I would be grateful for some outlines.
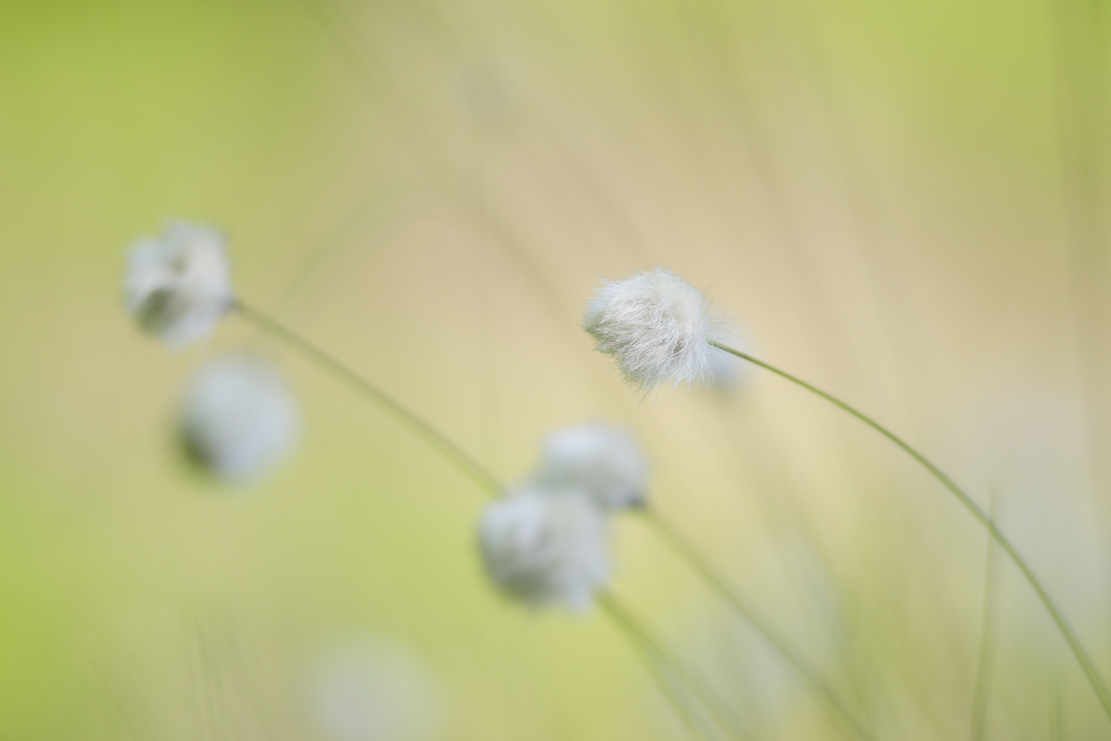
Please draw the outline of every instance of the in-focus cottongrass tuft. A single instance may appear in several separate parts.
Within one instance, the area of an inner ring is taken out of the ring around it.
[[[606,585],[612,575],[608,547],[609,531],[607,517],[587,492],[579,489],[558,490],[528,485],[489,505],[483,515],[479,527],[479,547],[489,577],[510,596],[537,607],[560,603],[573,611],[580,612],[592,605],[594,593]]]
[[[580,487],[589,493],[598,505],[606,509],[638,508],[646,504],[649,463],[631,431],[601,424],[588,424],[554,431],[543,441],[541,466],[536,481],[543,488]]]
[[[627,380],[648,392],[669,379],[675,384],[703,380],[709,371],[712,348],[708,343],[714,336],[715,327],[709,316],[710,301],[704,293],[664,268],[657,268],[621,281],[604,281],[587,306],[584,319],[584,329],[595,338],[598,351],[613,355]]]
[[[294,397],[276,368],[259,358],[234,355],[219,358],[203,366],[188,386],[180,407],[178,423],[179,438],[188,456],[217,477],[232,482],[242,482],[256,478],[265,472],[288,452],[299,435],[300,417]]]
[[[157,336],[170,346],[179,347],[192,343],[209,334],[235,303],[225,236],[218,229],[182,222],[170,222],[160,237],[144,237],[132,248],[128,257],[128,269],[124,284],[126,307],[143,329]]]

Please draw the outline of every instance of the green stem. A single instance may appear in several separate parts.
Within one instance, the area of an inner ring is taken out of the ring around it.
[[[431,425],[356,372],[297,333],[258,310],[240,301],[235,306],[236,311],[262,329],[291,344],[345,382],[368,397],[434,447],[490,494],[497,496],[502,492],[502,486],[496,478],[472,457]]]
[[[692,690],[720,727],[736,737],[742,738],[746,735],[739,730],[740,721],[732,716],[721,701],[688,671],[680,660],[669,652],[633,614],[611,593],[601,592],[596,597],[599,606],[621,629],[637,649],[648,659],[652,656],[661,664],[667,667]],[[670,690],[665,676],[655,671],[659,682],[690,724],[692,720],[679,699]]]
[[[840,699],[829,684],[811,667],[797,650],[772,627],[772,623],[742,594],[720,576],[701,551],[655,510],[644,510],[644,515],[666,543],[698,573],[703,579],[743,617],[818,691],[829,707],[852,734],[866,741],[871,741],[872,735],[853,715]]]
[[[1017,567],[1037,594],[1069,646],[1097,696],[1107,716],[1111,719],[1111,694],[1086,651],[1043,586],[1009,540],[998,528],[992,519],[951,479],[935,465],[898,436],[859,410],[806,382],[778,368],[723,344],[712,340],[708,343],[715,347],[761,367],[815,394],[853,416],[888,439],[919,463],[958,499],[958,500],[989,533]]]

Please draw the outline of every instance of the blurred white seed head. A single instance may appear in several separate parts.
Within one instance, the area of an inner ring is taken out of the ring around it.
[[[202,367],[187,387],[179,410],[178,429],[179,438],[188,456],[218,477],[233,482],[241,482],[258,477],[285,455],[297,440],[300,424],[300,416],[293,395],[276,368],[261,359],[245,356],[232,355],[219,358]]]
[[[611,574],[608,546],[608,523],[605,513],[598,508],[589,494],[579,489],[558,490],[529,485],[486,507],[479,526],[480,551],[490,578],[510,596],[538,607],[550,604],[561,604],[573,611],[583,611],[592,604],[594,593],[605,586]]]
[[[197,341],[210,333],[225,314],[234,306],[235,299],[224,235],[216,229],[182,222],[170,222],[160,238],[144,237],[133,246],[128,257],[128,269],[124,284],[126,307],[143,329],[157,336],[172,347],[179,347]]]
[[[441,706],[438,688],[429,670],[405,647],[394,642],[360,639],[342,643],[322,654],[318,659],[312,678],[310,697],[313,719],[325,736],[332,741],[423,741],[435,737],[440,724]]]
[[[712,348],[707,342],[713,338],[714,326],[709,316],[710,302],[704,293],[664,268],[657,268],[621,281],[604,281],[585,310],[584,329],[594,337],[599,352],[613,355],[627,380],[648,392],[668,379],[675,384],[703,380],[709,371]]]
[[[543,441],[541,467],[536,481],[544,488],[579,487],[588,492],[599,506],[610,509],[645,506],[649,464],[631,431],[599,424],[589,424],[554,431]]]

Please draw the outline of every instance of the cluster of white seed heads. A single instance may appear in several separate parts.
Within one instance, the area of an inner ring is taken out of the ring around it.
[[[478,529],[479,549],[490,578],[509,595],[533,606],[560,604],[576,612],[591,606],[596,593],[606,587],[612,575],[608,522],[616,511],[646,506],[648,462],[630,431],[601,425],[587,425],[555,431],[543,441],[540,466],[530,478],[484,511]],[[672,273],[660,268],[618,282],[605,281],[587,307],[584,325],[603,353],[612,354],[628,379],[648,391],[667,380],[677,383],[708,379],[712,372],[714,323],[709,318],[707,296]],[[221,478],[238,482],[258,476],[289,450],[298,433],[297,406],[277,371],[258,358],[228,356],[206,365],[187,389],[179,414],[178,435],[190,457]],[[131,250],[124,288],[127,307],[141,327],[175,348],[204,338],[236,304],[224,236],[217,229],[173,221],[160,238],[144,238]]]
[[[609,515],[618,510],[645,506],[648,463],[630,432],[597,425],[590,425],[557,431],[544,440],[540,469],[526,484],[487,508],[479,527],[480,550],[491,579],[510,595],[532,605],[559,603],[578,611],[590,605],[595,593],[607,586],[611,573],[606,522]],[[709,301],[706,295],[666,269],[658,268],[621,281],[604,281],[586,308],[583,327],[595,338],[598,351],[614,356],[625,378],[648,393],[662,382],[713,381],[721,372],[715,365],[717,349],[710,344],[718,329],[709,316]]]
[[[261,358],[229,354],[205,364],[188,385],[178,411],[177,435],[185,456],[216,477],[236,484],[260,477],[290,450],[298,437],[299,415],[295,399],[276,368]],[[236,303],[225,237],[219,229],[180,221],[169,222],[160,238],[144,237],[131,248],[124,285],[125,305],[140,327],[176,349],[207,337]]]
[[[629,431],[598,425],[586,425],[553,432],[544,442],[539,469],[527,482],[487,508],[479,524],[480,551],[490,578],[509,595],[533,606],[560,604],[576,612],[591,606],[594,594],[607,586],[612,573],[609,539],[609,518],[617,510],[645,505],[648,463]]]

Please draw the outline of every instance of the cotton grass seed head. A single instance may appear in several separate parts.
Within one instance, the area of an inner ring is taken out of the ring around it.
[[[264,473],[290,450],[298,436],[300,424],[298,409],[292,394],[282,377],[274,367],[259,358],[233,355],[219,358],[203,366],[188,386],[180,407],[177,426],[179,439],[188,457],[219,478],[236,483],[255,479]]]
[[[588,492],[599,506],[610,510],[645,506],[649,463],[630,430],[599,424],[589,424],[554,431],[543,441],[541,467],[537,479],[539,485],[547,488],[578,487]]]
[[[584,328],[595,340],[598,351],[614,356],[626,379],[648,392],[667,380],[677,383],[702,380],[709,371],[711,347],[707,342],[713,337],[714,326],[709,317],[709,301],[705,294],[666,269],[657,268],[621,281],[604,281],[585,310]]]
[[[224,234],[215,229],[183,222],[170,222],[160,238],[145,237],[132,247],[128,257],[128,269],[124,284],[126,307],[144,330],[159,337],[170,346],[179,347],[192,343],[208,335],[235,303]]]
[[[580,490],[552,490],[529,485],[488,506],[481,519],[479,527],[479,547],[488,575],[507,595],[537,607],[560,603],[574,612],[584,611],[592,604],[594,593],[605,586],[611,574],[608,546],[608,524],[606,516],[596,505],[588,493]]]

